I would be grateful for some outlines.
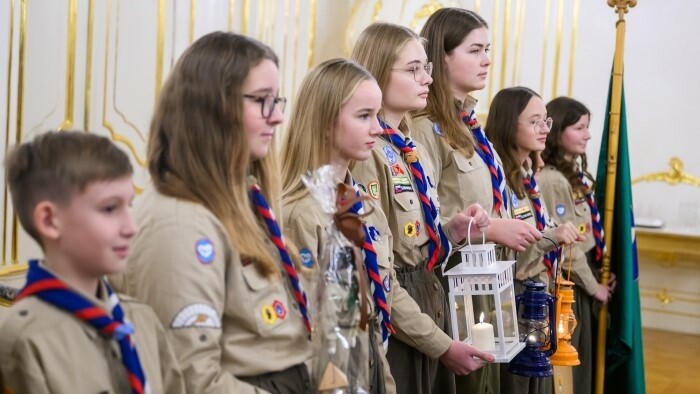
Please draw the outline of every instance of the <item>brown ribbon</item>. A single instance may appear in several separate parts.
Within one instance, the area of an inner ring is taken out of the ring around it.
[[[336,227],[353,245],[353,251],[355,258],[355,262],[359,280],[360,306],[360,328],[366,332],[369,317],[367,296],[368,282],[364,260],[361,252],[365,239],[363,223],[359,215],[351,211],[352,206],[359,202],[369,200],[369,196],[357,196],[353,188],[343,183],[338,183],[337,187],[336,204],[336,213],[332,216]],[[372,213],[373,209],[363,214],[362,216],[366,216]]]

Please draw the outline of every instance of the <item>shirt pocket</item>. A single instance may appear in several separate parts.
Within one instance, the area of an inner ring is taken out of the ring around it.
[[[256,322],[256,326],[261,336],[264,337],[283,326],[289,327],[288,321],[290,320],[293,310],[297,309],[296,303],[291,304],[286,287],[285,280],[289,280],[283,274],[281,278],[268,278],[261,274],[253,263],[243,267],[243,275],[246,285],[246,295],[247,301],[244,306],[252,316],[248,316]]]
[[[471,180],[476,173],[476,171],[482,168],[482,164],[480,161],[466,158],[459,151],[453,151],[452,155],[457,168],[457,179],[460,195],[463,200],[472,200],[468,197],[474,196],[476,183]],[[478,198],[473,201],[464,201],[468,203],[473,203],[478,201]]]
[[[419,198],[416,193],[404,192],[405,193],[394,194],[394,200],[396,203],[394,210],[395,217],[396,217],[398,237],[401,244],[408,248],[412,248],[416,245],[417,231],[424,231],[424,229],[416,230],[416,223],[423,223]]]

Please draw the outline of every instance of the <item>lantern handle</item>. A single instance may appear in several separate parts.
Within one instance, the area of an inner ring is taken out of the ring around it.
[[[472,217],[469,222],[468,229],[467,239],[469,248],[471,253],[474,253],[473,248],[471,240],[471,228],[474,221],[474,217]],[[482,230],[482,245],[486,244],[485,243],[485,234]]]

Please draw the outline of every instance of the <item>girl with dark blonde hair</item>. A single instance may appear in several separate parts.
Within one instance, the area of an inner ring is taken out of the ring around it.
[[[397,328],[397,335],[390,337],[387,358],[399,393],[455,393],[454,374],[467,374],[481,367],[483,361],[493,361],[491,356],[477,350],[465,343],[451,339],[450,316],[444,291],[434,270],[450,255],[452,247],[465,240],[470,221],[474,217],[474,234],[488,229],[489,217],[478,204],[468,206],[443,225],[438,211],[440,204],[436,189],[437,179],[431,159],[411,137],[409,111],[425,108],[431,79],[432,65],[428,60],[420,37],[408,28],[388,23],[374,23],[362,33],[352,52],[352,57],[370,71],[382,89],[383,99],[379,120],[383,132],[373,149],[370,160],[357,162],[352,171],[354,177],[381,206],[394,238],[392,256],[398,282],[415,301],[422,313],[409,315],[392,310],[392,318]]]
[[[211,393],[300,393],[308,390],[308,374],[305,363],[311,354],[308,338],[310,333],[305,295],[296,272],[296,253],[289,252],[273,212],[279,212],[279,173],[272,152],[275,127],[282,122],[285,99],[278,96],[279,78],[277,57],[270,48],[251,38],[231,33],[215,32],[201,37],[182,54],[163,87],[152,119],[148,147],[148,166],[153,182],[141,198],[136,211],[141,231],[136,237],[124,282],[124,290],[151,305],[167,328],[186,380],[188,392]]]

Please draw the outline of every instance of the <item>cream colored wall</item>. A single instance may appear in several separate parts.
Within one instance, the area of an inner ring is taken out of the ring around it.
[[[466,0],[462,1],[296,0],[4,0],[0,2],[0,121],[4,132],[0,141],[1,149],[51,128],[79,128],[110,136],[131,155],[136,170],[135,185],[140,188],[149,181],[143,163],[149,119],[159,87],[179,55],[195,39],[212,30],[231,30],[253,36],[271,45],[280,57],[282,93],[293,103],[294,94],[309,66],[331,57],[347,55],[361,30],[375,20],[397,22],[419,30],[430,12],[439,6],[460,6],[476,10],[490,23],[492,38],[492,64],[487,88],[477,94],[481,114],[487,111],[490,98],[503,86],[526,85],[540,92],[545,101],[559,95],[571,95],[587,104],[593,113],[589,151],[589,168],[596,169],[615,42],[615,14],[605,0]],[[700,67],[700,47],[693,42],[700,32],[694,17],[700,13],[700,2],[640,0],[626,17],[625,78],[632,172],[634,178],[650,173],[667,171],[671,155],[682,159],[687,173],[700,178],[700,165],[693,118],[700,95],[697,71]],[[700,230],[700,189],[694,186],[641,183],[634,186],[637,215],[662,218],[671,232],[696,233]],[[12,209],[4,193],[0,197],[2,205],[2,261],[8,262],[40,255],[38,249],[25,234],[13,230]],[[644,317],[654,327],[666,305],[657,305],[660,288],[672,291],[673,275],[688,276],[697,271],[673,271],[662,287],[647,281],[655,279],[664,268],[652,269],[642,284],[646,309],[656,311]],[[681,289],[675,300],[691,298],[688,326],[700,323],[700,296],[695,289]],[[660,266],[652,255],[643,257],[642,266]]]

